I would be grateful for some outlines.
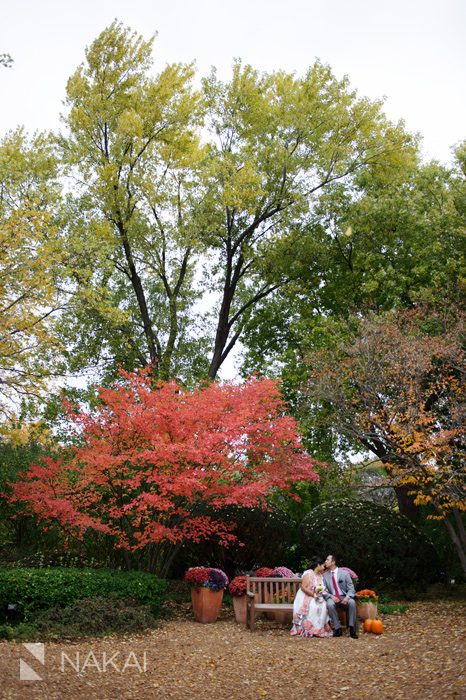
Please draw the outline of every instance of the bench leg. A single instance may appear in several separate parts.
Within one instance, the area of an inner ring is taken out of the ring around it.
[[[255,628],[255,610],[254,606],[251,606],[250,611],[249,625],[251,632],[253,632]]]
[[[254,600],[248,600],[246,608],[246,628],[248,628],[252,631],[254,630],[255,622],[255,611]]]

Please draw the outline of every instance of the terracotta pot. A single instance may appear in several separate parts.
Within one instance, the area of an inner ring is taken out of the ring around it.
[[[235,619],[237,623],[245,624],[247,616],[247,596],[234,596],[232,597]]]
[[[373,619],[377,618],[377,604],[369,602],[367,603],[357,603],[357,612],[359,619],[363,620],[366,619]]]
[[[195,620],[201,623],[210,623],[215,622],[219,614],[221,608],[224,590],[222,589],[218,591],[213,591],[207,587],[191,588],[191,596],[194,615]]]

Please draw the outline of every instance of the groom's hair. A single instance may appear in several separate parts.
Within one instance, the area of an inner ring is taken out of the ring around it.
[[[338,562],[335,556],[336,555],[330,554],[327,556],[331,557],[336,566],[338,566]]]

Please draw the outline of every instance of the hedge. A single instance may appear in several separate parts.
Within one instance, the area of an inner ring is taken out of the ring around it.
[[[101,569],[47,568],[40,569],[30,568],[0,568],[0,608],[6,609],[9,604],[15,604],[20,617],[28,621],[36,611],[58,606],[69,606],[76,601],[97,596],[113,595],[119,598],[133,598],[140,604],[148,605],[154,616],[158,616],[166,591],[166,581],[150,574],[139,572],[129,572]]]
[[[381,583],[400,590],[407,588],[421,589],[438,576],[439,568],[438,556],[432,544],[410,520],[396,512],[373,502],[363,501],[342,500],[324,503],[314,508],[304,519],[300,528],[300,534],[302,553],[308,558],[317,553],[324,556],[332,552],[342,565],[346,565],[358,573],[362,587],[373,586]]]

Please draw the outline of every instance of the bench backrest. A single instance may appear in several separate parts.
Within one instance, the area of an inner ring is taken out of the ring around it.
[[[292,603],[301,584],[301,578],[255,577],[247,576],[247,592],[254,594],[256,602],[261,603]]]

